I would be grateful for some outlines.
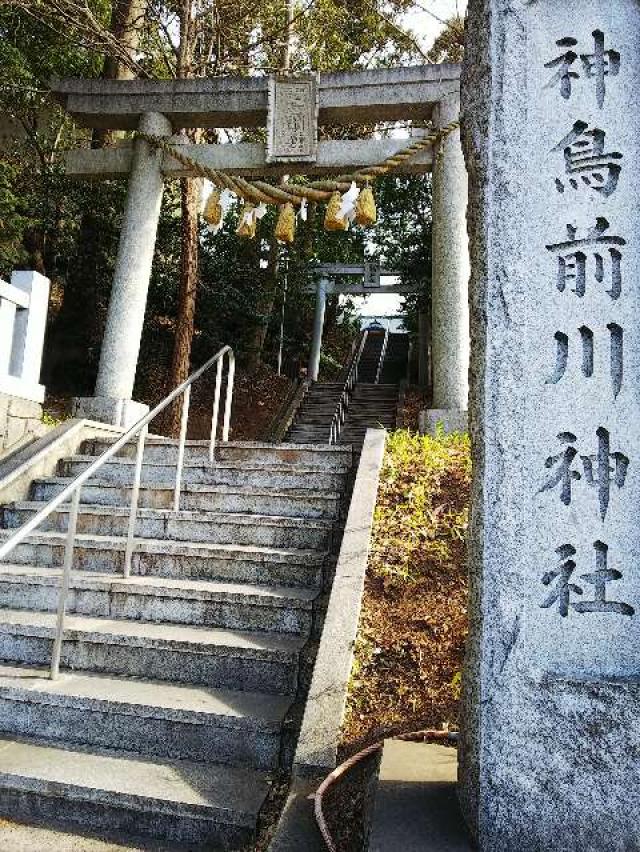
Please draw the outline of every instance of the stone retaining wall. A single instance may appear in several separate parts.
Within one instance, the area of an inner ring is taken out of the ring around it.
[[[13,448],[28,438],[37,437],[43,434],[45,428],[42,422],[42,407],[39,403],[0,393],[0,455]]]

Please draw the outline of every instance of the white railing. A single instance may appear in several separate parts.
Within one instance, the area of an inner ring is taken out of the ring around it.
[[[389,337],[389,329],[388,326],[385,330],[383,345],[381,349],[378,365],[376,373],[375,384],[379,384],[382,371],[386,355],[388,345]]]
[[[137,437],[137,447],[123,571],[126,579],[130,576],[135,534],[145,442],[149,424],[175,400],[183,395],[183,404],[174,489],[173,512],[179,512],[191,392],[192,385],[215,364],[217,364],[211,431],[209,446],[209,462],[214,464],[217,435],[224,360],[226,355],[228,363],[226,395],[222,429],[222,442],[228,441],[235,372],[235,356],[230,346],[225,346],[152,410],[135,424],[27,522],[16,531],[0,548],[0,560],[4,559],[61,505],[71,497],[71,505],[68,521],[61,583],[59,593],[56,628],[50,673],[52,679],[58,678],[64,630],[65,614],[74,554],[77,524],[82,486],[108,461],[133,438]]]
[[[333,444],[337,443],[345,421],[349,405],[353,391],[358,379],[358,373],[361,359],[369,333],[366,329],[363,333],[357,352],[353,358],[346,380],[331,423],[329,437],[329,443]]]

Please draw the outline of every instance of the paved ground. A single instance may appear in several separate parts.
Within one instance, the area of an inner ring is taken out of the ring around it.
[[[473,848],[466,830],[456,795],[457,769],[457,750],[437,744],[416,743],[393,740],[385,740],[376,794],[369,848],[370,852],[389,852],[394,849],[403,852],[472,852]]]

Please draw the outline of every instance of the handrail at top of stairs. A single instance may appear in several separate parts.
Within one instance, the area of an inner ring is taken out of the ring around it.
[[[19,528],[0,548],[0,560],[6,558],[24,539],[41,525],[53,511],[71,497],[72,501],[67,527],[62,576],[59,592],[56,629],[50,669],[51,680],[58,677],[64,629],[65,613],[74,553],[82,485],[91,477],[124,446],[137,435],[136,463],[132,488],[124,566],[124,578],[130,577],[145,442],[149,424],[177,398],[183,395],[183,401],[174,490],[173,512],[179,511],[185,448],[192,385],[217,362],[216,378],[209,449],[209,461],[213,464],[218,427],[221,390],[224,360],[227,355],[227,382],[222,431],[222,442],[228,442],[235,373],[235,356],[230,346],[225,346],[169,394],[152,410],[140,419],[114,443],[28,521]]]
[[[358,372],[361,359],[368,336],[369,332],[365,330],[362,335],[361,341],[356,354],[352,361],[342,392],[332,419],[329,436],[329,443],[334,445],[338,441],[346,416],[352,393],[358,378]]]
[[[375,384],[379,384],[384,362],[388,345],[389,337],[389,327],[387,326],[384,337],[383,344],[381,350],[377,369],[376,373]]]

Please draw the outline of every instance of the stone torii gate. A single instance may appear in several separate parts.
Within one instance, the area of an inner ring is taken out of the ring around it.
[[[66,155],[67,174],[92,180],[129,176],[128,193],[94,398],[77,399],[74,413],[121,425],[133,424],[145,408],[132,399],[160,209],[165,179],[192,175],[190,170],[138,137],[131,145],[101,150],[78,149]],[[134,130],[168,138],[181,128],[230,128],[266,126],[269,102],[269,79],[256,77],[160,81],[63,80],[52,83],[53,94],[80,124],[90,128]],[[433,173],[433,296],[434,408],[453,412],[467,412],[468,320],[467,294],[469,269],[466,227],[467,177],[458,129],[442,140],[437,158],[429,150],[421,152],[396,171],[400,173]],[[458,118],[460,109],[459,66],[445,64],[320,75],[317,82],[318,120],[323,125],[387,121],[432,119],[436,127],[444,127]],[[314,162],[271,163],[263,144],[183,145],[184,153],[212,168],[245,177],[301,173],[326,176],[373,165],[407,146],[404,139],[319,141]]]
[[[308,376],[313,382],[318,379],[327,296],[336,294],[353,295],[387,294],[408,295],[414,290],[397,284],[385,285],[381,284],[381,277],[398,275],[392,270],[381,269],[377,263],[366,263],[362,265],[324,264],[314,267],[313,272],[317,278],[316,284],[309,287],[309,292],[315,292],[316,296],[313,333],[309,359]],[[421,341],[421,345],[426,345],[426,341]],[[356,277],[362,280],[356,281]]]

